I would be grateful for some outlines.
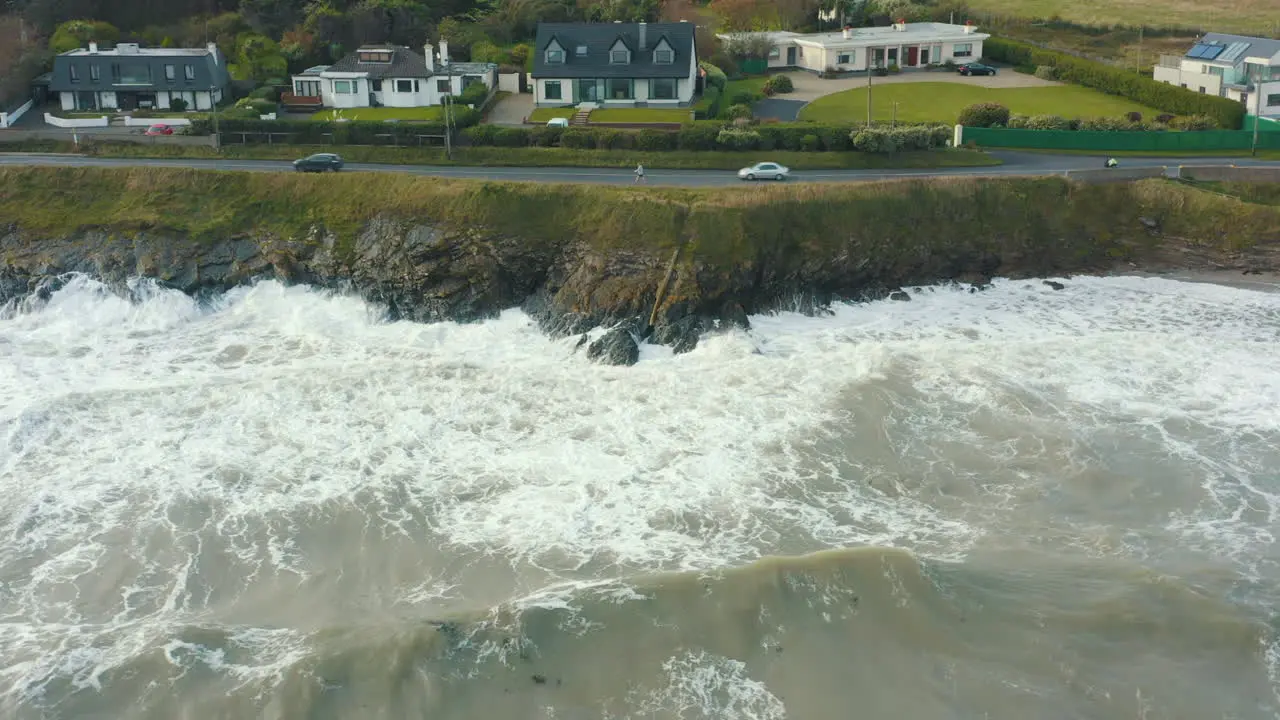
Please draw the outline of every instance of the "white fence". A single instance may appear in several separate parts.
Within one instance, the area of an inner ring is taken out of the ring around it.
[[[10,113],[0,113],[0,129],[7,128],[11,126],[34,105],[34,99],[31,99],[14,111]]]
[[[157,124],[161,124],[171,126],[186,126],[191,124],[191,120],[183,118],[135,118],[131,116],[124,116],[124,123],[126,126],[133,127],[149,126]]]
[[[500,73],[498,76],[498,89],[502,91],[513,93],[518,93],[520,86],[520,73]]]
[[[68,128],[93,127],[107,127],[110,125],[108,116],[104,116],[97,118],[61,118],[45,112],[44,117],[46,123],[57,127]]]

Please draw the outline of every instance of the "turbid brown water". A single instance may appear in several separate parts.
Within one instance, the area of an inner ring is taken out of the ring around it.
[[[708,337],[687,356],[647,346],[633,369],[593,366],[567,341],[545,339],[520,312],[468,326],[380,322],[377,310],[353,299],[266,283],[205,304],[141,283],[125,298],[80,278],[42,304],[7,308],[0,324],[0,716],[19,718],[557,719],[654,718],[1182,719],[1280,717],[1280,331],[1280,294],[1150,278],[1072,279],[1061,292],[1034,281],[1001,282],[985,293],[922,288],[911,301],[837,307],[831,315],[754,317],[752,331]]]

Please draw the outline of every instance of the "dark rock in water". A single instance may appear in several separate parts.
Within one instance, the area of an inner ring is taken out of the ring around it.
[[[888,299],[896,301],[909,301],[912,299],[907,292],[899,290],[900,291],[895,291],[889,294]]]
[[[589,337],[587,334],[583,334],[575,345],[574,348],[574,352],[575,352],[582,348],[589,341]]]
[[[1051,288],[1056,291],[1064,290],[1065,285],[1061,283],[1054,281],[1044,280],[1043,284]]]
[[[688,316],[672,321],[662,321],[654,328],[653,337],[654,342],[663,345],[671,346],[674,352],[679,354],[691,351],[695,348],[701,335],[705,329],[702,319],[696,316]]]
[[[740,303],[732,302],[726,305],[721,314],[721,321],[722,325],[728,328],[736,328],[744,330],[749,330],[751,326],[746,310]]]
[[[603,364],[619,366],[632,366],[639,360],[639,348],[632,334],[626,327],[614,327],[599,339],[590,344],[587,351],[587,357]]]

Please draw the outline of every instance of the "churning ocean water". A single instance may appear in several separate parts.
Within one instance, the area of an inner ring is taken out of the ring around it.
[[[1033,281],[999,281],[985,293],[925,287],[911,301],[844,305],[818,318],[785,313],[752,318],[753,329],[708,336],[688,355],[646,345],[635,368],[597,367],[575,350],[576,339],[549,340],[519,310],[473,325],[385,322],[380,310],[352,297],[266,282],[202,302],[140,280],[122,292],[78,276],[45,299],[9,304],[0,318],[0,716],[13,718],[600,719],[1280,719],[1280,294],[1148,278],[1075,278],[1059,293]]]

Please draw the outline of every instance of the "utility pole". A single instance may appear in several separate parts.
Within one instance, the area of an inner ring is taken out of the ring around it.
[[[214,151],[220,153],[221,149],[221,143],[218,120],[218,116],[217,99],[215,98],[216,82],[212,77],[209,94],[213,124],[214,142]]]
[[[1144,35],[1144,26],[1139,26],[1139,33],[1136,64],[1135,71],[1140,74],[1142,65],[1141,61],[1142,59],[1142,47]]]
[[[867,50],[867,126],[869,129],[872,125],[872,77],[873,73],[872,66],[872,51],[869,47]]]
[[[1251,144],[1251,156],[1256,157],[1260,119],[1260,109],[1261,93],[1262,89],[1260,76],[1255,75],[1254,82],[1254,101],[1255,110],[1253,118],[1253,128]]]

